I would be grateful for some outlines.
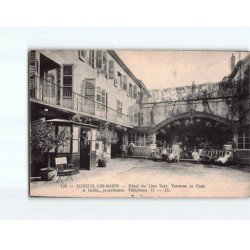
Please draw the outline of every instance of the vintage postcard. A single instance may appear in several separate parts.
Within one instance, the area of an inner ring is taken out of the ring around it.
[[[107,198],[124,197],[144,198],[187,197],[250,197],[250,51],[186,51],[156,50],[43,50],[29,50],[28,80],[29,90],[29,192],[31,197],[103,197]]]

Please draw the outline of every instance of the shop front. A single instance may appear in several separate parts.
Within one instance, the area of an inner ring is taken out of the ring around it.
[[[56,135],[60,135],[61,131],[66,131],[70,136],[66,143],[63,145],[58,146],[51,149],[48,154],[50,162],[50,167],[53,168],[55,167],[55,159],[61,157],[66,157],[69,164],[73,164],[72,169],[75,171],[73,172],[78,174],[79,170],[89,170],[96,167],[96,137],[97,127],[93,125],[75,122],[69,120],[59,119],[53,119],[49,120],[46,120],[46,123],[53,126],[53,130]],[[38,154],[31,153],[31,175],[39,175],[40,169],[45,167],[48,165],[47,160],[43,157],[41,152],[37,153],[41,155],[39,158],[40,164],[37,164],[36,159],[38,158],[33,156]]]
[[[96,166],[96,137],[97,127],[93,125],[80,123],[61,119],[53,119],[47,121],[55,126],[55,132],[59,134],[61,130],[65,129],[69,131],[72,135],[70,141],[67,146],[55,148],[54,152],[51,155],[52,163],[54,162],[53,158],[66,156],[68,161],[74,165],[75,172],[79,172],[79,170],[89,170]]]

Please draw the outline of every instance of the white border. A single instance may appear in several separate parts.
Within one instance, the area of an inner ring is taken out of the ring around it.
[[[0,111],[1,121],[0,125],[1,137],[1,152],[0,197],[1,201],[0,212],[0,219],[127,219],[250,219],[250,199],[127,199],[41,199],[28,197],[28,167],[27,144],[27,99],[27,50],[33,48],[82,48],[86,47],[103,48],[127,48],[206,49],[239,49],[246,50],[250,48],[250,28],[116,28],[0,28],[0,50],[1,86]]]

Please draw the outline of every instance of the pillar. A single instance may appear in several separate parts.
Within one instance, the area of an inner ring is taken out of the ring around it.
[[[156,133],[153,133],[152,136],[152,144],[156,144]]]

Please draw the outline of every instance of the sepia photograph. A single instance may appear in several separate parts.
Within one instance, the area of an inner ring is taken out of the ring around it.
[[[250,51],[198,50],[89,50],[63,50],[35,49],[28,52],[29,149],[29,196],[35,197],[144,198],[250,197]]]

